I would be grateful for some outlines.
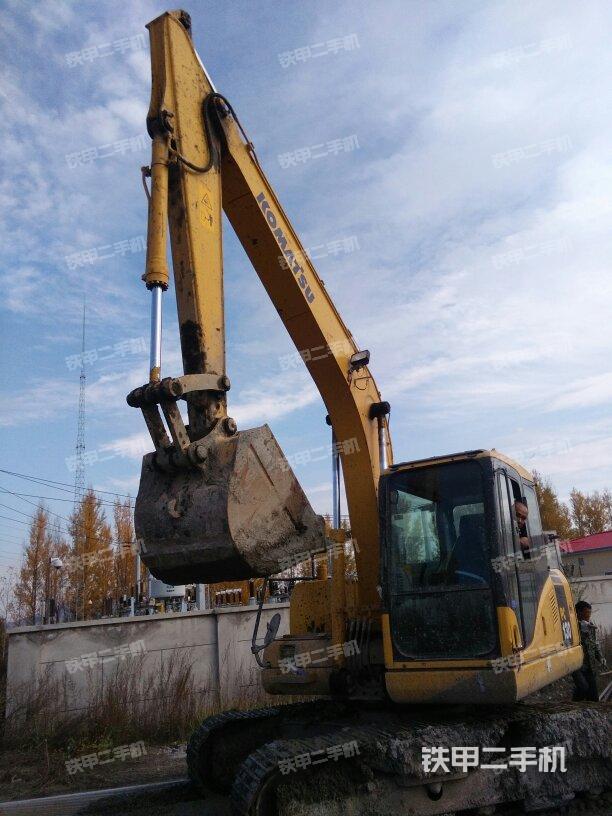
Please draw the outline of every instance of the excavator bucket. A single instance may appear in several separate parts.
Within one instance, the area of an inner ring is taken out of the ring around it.
[[[227,436],[214,431],[197,444],[198,462],[192,466],[166,470],[160,469],[154,452],[143,457],[140,485],[135,506],[135,532],[140,545],[141,558],[154,576],[170,584],[235,580],[270,575],[307,558],[309,552],[322,550],[325,545],[323,518],[315,514],[269,427],[266,425]]]

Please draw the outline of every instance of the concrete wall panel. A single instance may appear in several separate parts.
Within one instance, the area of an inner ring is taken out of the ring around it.
[[[209,703],[230,707],[248,699],[266,699],[260,685],[259,670],[250,651],[252,630],[255,622],[256,607],[225,607],[208,611],[125,618],[13,629],[8,632],[7,689],[7,713],[14,709],[32,684],[32,679],[45,677],[62,688],[65,711],[85,709],[99,691],[118,681],[124,672],[133,678],[136,673],[142,680],[143,695],[155,700],[159,686],[155,681],[173,664],[182,665],[183,659],[190,666],[197,690]],[[278,611],[282,618],[279,634],[287,632],[289,616],[288,604],[269,604],[264,607],[260,627],[260,643],[265,633],[267,621]]]

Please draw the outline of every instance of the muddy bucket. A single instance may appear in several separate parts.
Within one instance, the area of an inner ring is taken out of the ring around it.
[[[170,584],[205,583],[243,579],[274,574],[308,557],[309,552],[324,549],[324,520],[315,514],[270,429],[265,425],[228,436],[214,432],[198,443],[199,464],[170,471],[159,469],[154,453],[144,456],[138,494],[135,506],[135,531],[140,547],[141,558],[154,576]]]

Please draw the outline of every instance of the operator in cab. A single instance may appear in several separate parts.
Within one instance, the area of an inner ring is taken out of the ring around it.
[[[518,529],[520,546],[522,554],[525,559],[531,559],[530,546],[527,528],[528,508],[525,504],[520,501],[514,501],[514,510]]]

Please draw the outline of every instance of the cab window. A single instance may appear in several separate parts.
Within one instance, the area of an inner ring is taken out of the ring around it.
[[[396,474],[390,478],[387,496],[388,520],[386,535],[390,616],[395,648],[406,656],[423,658],[434,657],[472,657],[489,653],[496,644],[496,624],[490,584],[491,566],[490,542],[487,533],[483,477],[480,465],[472,461],[416,468]]]

